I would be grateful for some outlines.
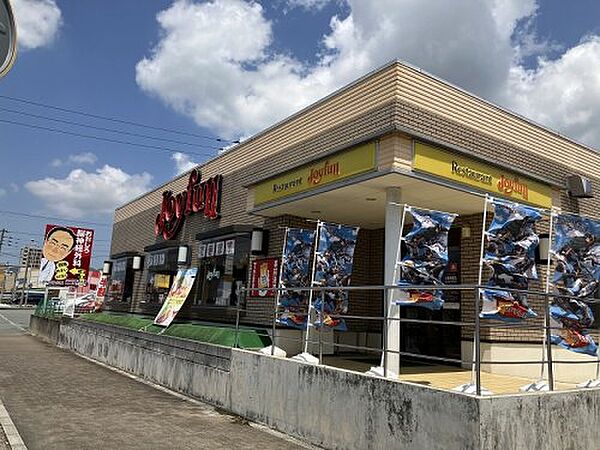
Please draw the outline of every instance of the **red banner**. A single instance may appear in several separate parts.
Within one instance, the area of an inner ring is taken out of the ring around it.
[[[48,224],[46,228],[39,275],[39,282],[49,286],[81,286],[87,284],[88,274],[92,253],[94,230],[88,229]]]
[[[258,297],[274,297],[277,293],[273,290],[265,290],[265,288],[277,288],[278,279],[279,259],[277,258],[267,258],[253,261],[252,266],[252,288],[257,288],[251,291],[251,296]]]

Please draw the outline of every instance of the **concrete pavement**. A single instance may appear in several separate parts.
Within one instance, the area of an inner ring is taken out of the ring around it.
[[[0,397],[29,449],[232,449],[285,449],[306,448],[305,446],[246,423],[239,418],[220,413],[210,406],[177,397],[40,341],[23,332],[31,311],[17,311],[0,310]]]

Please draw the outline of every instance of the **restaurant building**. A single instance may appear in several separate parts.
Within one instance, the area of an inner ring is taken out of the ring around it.
[[[551,206],[583,215],[598,216],[600,200],[592,195],[600,190],[600,153],[404,63],[394,61],[367,75],[188,172],[115,210],[111,251],[112,269],[107,309],[153,315],[159,310],[179,265],[199,268],[196,283],[178,318],[233,324],[236,318],[236,304],[244,305],[240,323],[270,329],[273,316],[273,297],[243,294],[239,289],[251,286],[252,262],[281,256],[284,227],[314,228],[318,219],[360,227],[355,256],[352,286],[391,284],[401,222],[402,204],[459,213],[449,237],[449,261],[446,284],[476,284],[478,277],[485,193],[550,210]],[[472,327],[408,324],[402,326],[401,347],[406,352],[470,360]],[[539,356],[541,329],[482,328],[482,351],[499,355],[517,345]],[[417,308],[403,308],[402,316],[435,320],[474,321],[474,292],[447,292],[444,308],[436,313]],[[381,348],[382,328],[380,320],[349,319],[347,332],[333,332],[329,338],[334,343]],[[382,291],[351,292],[348,315],[381,317],[384,311]],[[400,338],[392,326],[388,335],[390,349]],[[537,231],[548,231],[547,219]],[[540,278],[545,277],[544,264],[540,264]],[[504,365],[490,370],[511,370]],[[532,298],[533,307],[542,300]],[[337,346],[336,352],[349,351]]]

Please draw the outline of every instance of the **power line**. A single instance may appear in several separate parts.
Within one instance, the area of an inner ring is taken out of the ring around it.
[[[172,154],[177,153],[182,153],[190,155],[205,157],[208,155],[195,152],[170,149],[166,147],[154,146],[156,145],[138,143],[109,138],[85,134],[48,127],[3,119],[0,119],[0,122],[10,124],[36,129],[68,135],[101,141],[144,148]],[[209,149],[214,147],[205,147]]]
[[[8,100],[36,106],[74,114],[78,114],[84,116],[124,124],[136,126],[144,128],[158,130],[166,132],[214,140],[218,142],[231,143],[239,143],[239,141],[233,141],[211,136],[204,135],[159,127],[140,123],[138,122],[99,115],[86,112],[47,104],[25,99],[8,96],[4,95],[0,95],[0,97]]]
[[[39,215],[18,212],[14,211],[6,210],[0,210],[0,214],[5,214],[30,218],[43,219],[63,221],[67,222],[72,223],[76,222],[81,224],[101,226],[110,226],[112,224],[87,221],[76,220],[68,218]]]
[[[142,138],[155,140],[196,147],[215,149],[219,149],[222,147],[202,145],[194,143],[159,137],[119,130],[87,124],[80,122],[65,120],[21,111],[8,108],[0,107],[0,111],[8,112],[13,114],[17,114],[40,119],[61,123],[94,129],[96,130]]]
[[[43,233],[24,232],[18,231],[7,230],[7,234],[11,235],[12,234],[23,235],[34,236],[38,236],[38,238],[41,234],[43,237]],[[110,240],[106,239],[98,239],[94,238],[94,243],[99,242],[110,242]]]

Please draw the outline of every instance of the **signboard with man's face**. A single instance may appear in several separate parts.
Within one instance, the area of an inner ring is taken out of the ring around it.
[[[89,269],[92,253],[94,230],[88,229],[48,224],[46,228],[39,275],[39,282],[49,286],[81,286],[87,283]]]

